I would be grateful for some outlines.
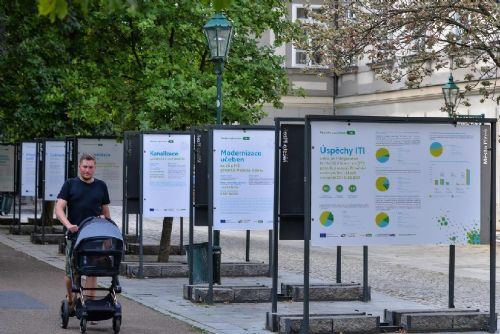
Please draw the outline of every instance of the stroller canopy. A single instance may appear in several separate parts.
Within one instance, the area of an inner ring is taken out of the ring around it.
[[[119,229],[114,222],[98,217],[92,217],[85,220],[81,225],[74,247],[76,250],[81,242],[86,239],[98,237],[109,238],[114,238],[123,241],[121,233]]]

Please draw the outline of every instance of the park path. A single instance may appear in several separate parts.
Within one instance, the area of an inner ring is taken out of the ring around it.
[[[79,321],[75,318],[70,318],[68,328],[63,330],[60,326],[59,313],[60,303],[65,294],[63,282],[64,272],[60,269],[43,262],[0,243],[0,334],[37,333],[67,334],[80,332],[79,327]],[[160,313],[127,298],[119,297],[123,311],[121,333],[137,334],[141,333],[190,334],[200,333],[200,331],[183,322]],[[111,320],[105,320],[94,325],[88,324],[87,333],[113,333]]]

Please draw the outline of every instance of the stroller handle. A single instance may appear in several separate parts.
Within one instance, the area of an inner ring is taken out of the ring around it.
[[[107,217],[103,218],[99,216],[92,216],[84,219],[79,225],[79,229],[77,233],[86,225],[95,220],[96,219],[98,219],[104,222],[108,222],[113,224],[113,225],[117,226],[117,225],[112,219]]]

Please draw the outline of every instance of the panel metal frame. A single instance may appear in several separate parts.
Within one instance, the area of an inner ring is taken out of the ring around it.
[[[459,124],[472,124],[479,125],[490,124],[491,128],[490,149],[491,157],[491,180],[496,180],[496,139],[496,126],[497,120],[480,116],[459,117],[455,118],[405,117],[352,116],[340,116],[310,115],[305,117],[305,196],[305,213],[304,238],[304,286],[303,319],[301,333],[308,333],[309,329],[309,309],[310,295],[309,291],[310,249],[311,225],[310,227],[311,215],[311,122],[331,121],[342,122],[386,123],[395,124],[407,123],[424,124],[448,124],[451,126]],[[497,331],[497,322],[495,314],[496,266],[496,182],[490,182],[490,197],[489,201],[490,211],[490,306],[488,330],[491,334]],[[453,305],[453,300],[454,276],[450,270],[449,280],[450,288],[449,305]],[[450,246],[450,268],[453,264],[454,271],[454,248]],[[367,268],[368,251],[365,247],[363,252],[364,264]],[[367,290],[367,276],[365,284],[363,291]]]

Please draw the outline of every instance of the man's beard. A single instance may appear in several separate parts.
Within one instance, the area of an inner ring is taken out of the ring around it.
[[[81,176],[82,180],[87,181],[91,181],[93,178],[93,176],[88,176],[90,177],[82,175]]]

